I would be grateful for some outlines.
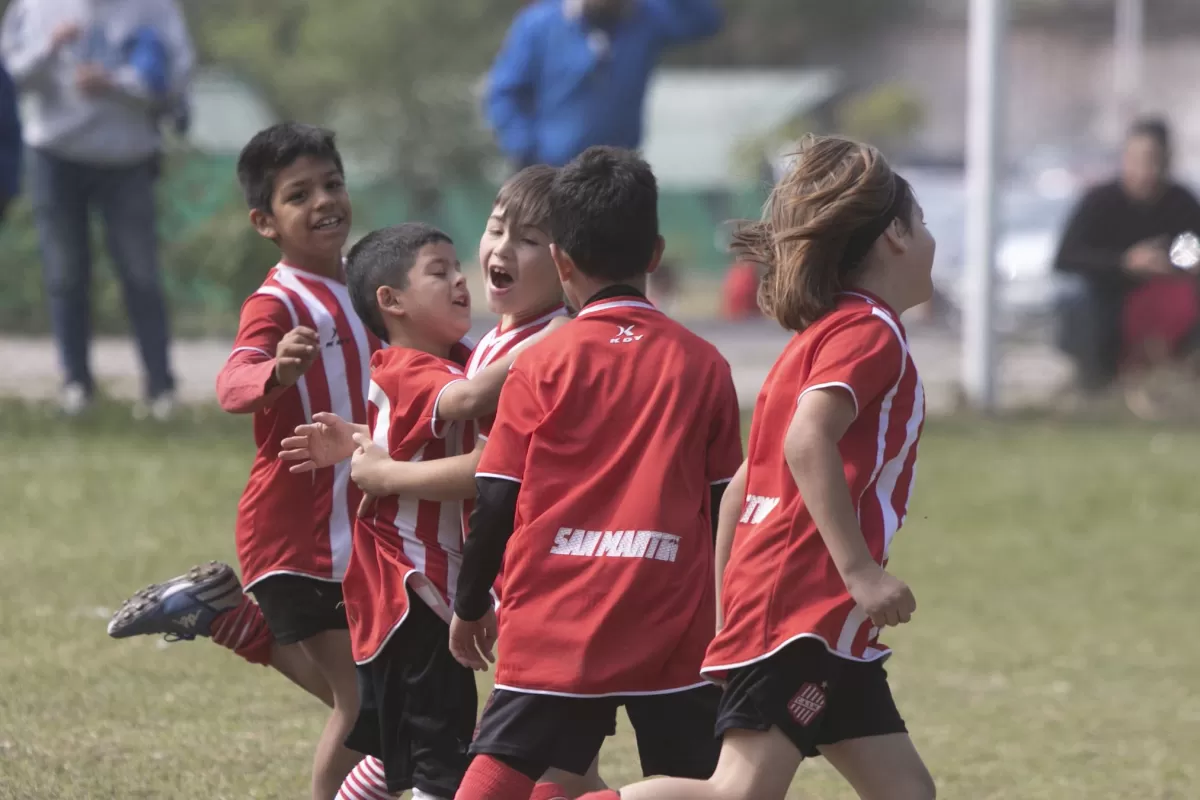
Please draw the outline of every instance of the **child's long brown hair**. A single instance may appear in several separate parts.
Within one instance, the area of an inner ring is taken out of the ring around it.
[[[772,191],[761,221],[745,223],[734,233],[732,248],[738,258],[764,265],[765,273],[760,284],[758,301],[763,312],[791,331],[801,331],[834,307],[837,293],[845,288],[861,267],[867,251],[893,218],[908,229],[913,199],[908,184],[896,175],[876,148],[842,138],[809,136],[802,142],[791,169]]]

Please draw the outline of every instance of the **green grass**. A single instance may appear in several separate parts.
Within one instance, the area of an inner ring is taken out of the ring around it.
[[[1195,797],[1200,778],[1200,644],[1193,601],[1200,562],[1200,505],[1196,498],[1200,433],[1125,425],[1065,426],[1030,420],[1005,423],[950,422],[931,425],[925,437],[915,504],[895,548],[893,569],[913,586],[921,608],[912,624],[886,637],[897,652],[890,666],[894,692],[944,797],[1038,800]],[[89,422],[66,425],[36,409],[0,404],[0,507],[4,513],[0,578],[0,798],[305,798],[311,746],[323,722],[322,707],[266,668],[253,668],[206,642],[165,646],[150,638],[114,642],[103,631],[108,612],[132,590],[206,559],[234,559],[231,525],[251,453],[247,422],[204,411],[169,429],[131,425],[122,409],[103,410]],[[796,796],[851,798],[827,766],[817,762],[801,768]],[[626,730],[606,745],[602,771],[616,785],[636,777],[631,741]]]

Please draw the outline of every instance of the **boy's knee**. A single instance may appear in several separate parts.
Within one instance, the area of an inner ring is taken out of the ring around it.
[[[898,785],[894,783],[886,796],[889,800],[934,800],[936,796],[936,786],[934,780],[927,770],[923,769],[919,772],[903,777]],[[883,800],[883,795],[880,795],[880,800]]]

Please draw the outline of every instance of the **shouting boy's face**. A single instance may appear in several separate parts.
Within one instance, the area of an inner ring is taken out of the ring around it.
[[[486,289],[489,310],[496,314],[526,317],[545,311],[561,303],[562,291],[550,252],[550,240],[547,234],[537,227],[520,223],[507,216],[503,207],[496,206],[493,210],[481,239],[479,257]]]
[[[405,335],[415,343],[428,349],[448,347],[459,341],[469,332],[471,324],[470,295],[453,245],[443,241],[425,245],[420,249],[407,276],[407,285],[403,287],[382,287],[378,293],[378,300],[385,315],[404,319]]]
[[[331,261],[339,261],[351,227],[351,206],[343,175],[333,162],[304,155],[279,172],[275,179],[270,215],[258,210],[252,211],[251,220],[260,234],[277,242],[285,259],[306,267]]]

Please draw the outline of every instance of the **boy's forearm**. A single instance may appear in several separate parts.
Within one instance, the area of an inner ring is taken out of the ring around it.
[[[512,362],[511,358],[506,357],[493,363],[471,378],[455,382],[446,387],[439,397],[436,412],[437,419],[456,421],[477,419],[495,411],[501,390]]]
[[[870,553],[860,527],[844,472],[844,467],[837,442],[817,433],[796,443],[786,459],[794,480],[823,541],[830,553],[843,581],[848,582],[863,569],[878,565]]]
[[[474,499],[476,495],[475,472],[482,451],[478,449],[471,453],[421,462],[394,462],[385,466],[387,472],[384,477],[389,494],[441,502],[448,502]]]

